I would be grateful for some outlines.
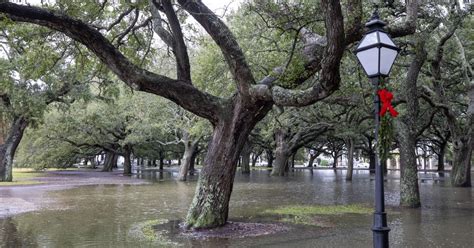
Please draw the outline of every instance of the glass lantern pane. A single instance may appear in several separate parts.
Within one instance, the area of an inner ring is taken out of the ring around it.
[[[374,75],[379,73],[378,72],[379,48],[375,47],[374,48],[362,51],[357,53],[356,55],[358,59],[365,71],[368,76]]]
[[[365,47],[378,43],[377,34],[377,32],[374,32],[367,34],[361,42],[358,47],[358,49],[361,48]]]
[[[382,32],[379,32],[379,34],[380,42],[391,46],[396,46],[387,34]]]
[[[395,50],[383,47],[382,47],[380,51],[380,61],[381,59],[380,68],[380,73],[384,75],[388,75],[392,66],[393,65],[396,58],[398,52]]]

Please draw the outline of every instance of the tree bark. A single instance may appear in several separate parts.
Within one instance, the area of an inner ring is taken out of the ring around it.
[[[351,181],[352,179],[353,171],[354,157],[353,159],[354,151],[354,141],[351,137],[348,141],[349,145],[348,143],[348,166],[346,175],[346,179],[347,181]]]
[[[117,169],[118,167],[118,159],[119,155],[118,154],[114,154],[113,160],[112,163],[112,168]]]
[[[164,156],[163,151],[160,151],[159,154],[159,169],[162,170],[163,170],[164,164]]]
[[[471,164],[473,145],[474,147],[473,137],[468,137],[471,135],[466,135],[459,137],[453,137],[453,143],[454,157],[453,166],[451,174],[451,182],[454,187],[471,187]]]
[[[186,181],[187,179],[188,172],[191,166],[194,162],[196,152],[198,145],[199,139],[195,140],[191,140],[189,133],[185,133],[183,136],[184,146],[185,144],[185,150],[183,156],[183,161],[180,167],[178,178],[179,181]]]
[[[313,167],[314,160],[318,157],[317,156],[316,154],[312,155],[314,154],[310,154],[310,158],[309,158],[307,167]]]
[[[417,208],[421,206],[419,191],[417,170],[416,157],[415,148],[416,150],[416,139],[413,135],[409,135],[408,132],[400,130],[400,166],[401,170],[400,187],[400,205],[404,207]]]
[[[374,174],[375,172],[375,154],[373,150],[371,149],[370,148],[369,155],[369,170],[370,174]]]
[[[252,154],[251,161],[251,166],[254,167],[256,166],[256,163],[260,155],[261,154]]]
[[[280,128],[275,131],[275,140],[276,144],[275,153],[275,163],[272,169],[271,176],[283,176],[285,175],[285,171],[288,164],[289,159],[291,155],[291,151],[289,150],[287,136],[287,132],[282,128]]]
[[[335,155],[334,157],[333,155],[333,163],[332,168],[335,169],[336,169],[338,161],[338,159],[339,155]]]
[[[91,160],[91,169],[96,169],[97,167],[97,163],[96,156],[92,156],[90,162]]]
[[[196,171],[195,166],[197,158],[199,153],[199,149],[195,149],[195,151],[192,155],[189,168],[189,175],[194,175],[194,174]]]
[[[109,172],[113,171],[113,168],[114,160],[116,164],[116,158],[115,160],[116,155],[114,153],[110,151],[106,151],[105,158],[105,160],[102,171],[105,172]]]
[[[271,149],[267,149],[266,152],[267,162],[267,166],[268,168],[272,168],[273,166],[273,162],[274,158],[273,151]]]
[[[447,144],[447,141],[446,141],[442,143],[441,142],[439,149],[440,147],[440,149],[437,155],[437,163],[438,161],[437,167],[437,171],[439,172],[443,172],[445,169],[445,165],[444,167],[445,161],[444,162],[445,157],[445,153]]]
[[[241,155],[242,161],[241,166],[241,170],[242,174],[250,174],[250,161],[251,151],[252,151],[251,147],[247,142],[242,150]]]
[[[123,175],[131,175],[132,173],[131,155],[131,149],[130,145],[125,145],[124,148],[124,168]]]
[[[13,121],[4,144],[0,146],[0,182],[11,182],[13,179],[12,170],[14,157],[19,144],[23,136],[24,131],[28,125],[28,121],[22,117],[16,117]]]
[[[208,146],[208,150],[198,183],[196,193],[186,218],[186,226],[189,228],[210,228],[224,225],[227,221],[228,215],[229,202],[233,186],[233,181],[241,151],[247,139],[249,134],[254,127],[271,109],[272,104],[257,104],[253,103],[244,105],[241,98],[237,96],[232,107],[231,111],[225,111],[225,114],[214,128],[211,140]]]
[[[294,152],[291,156],[291,168],[295,168],[295,160],[296,152]]]
[[[387,159],[383,160],[382,158],[380,161],[380,164],[382,168],[383,173],[386,174],[388,173],[388,166]]]

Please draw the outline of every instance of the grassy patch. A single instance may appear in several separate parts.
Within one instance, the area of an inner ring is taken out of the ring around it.
[[[131,228],[129,232],[129,236],[142,242],[149,242],[155,244],[160,247],[177,247],[180,245],[174,242],[173,242],[166,237],[168,231],[164,230],[159,231],[154,228],[159,225],[166,224],[169,220],[158,219],[156,220],[151,220],[139,223],[135,225]]]
[[[24,168],[13,168],[13,181],[11,182],[0,182],[0,186],[13,186],[28,185],[41,184],[41,182],[33,180],[37,177],[41,177],[45,175],[45,173],[36,171],[34,169]]]
[[[369,214],[373,212],[373,208],[371,208],[358,204],[351,204],[349,205],[295,205],[287,206],[271,210],[266,210],[265,213],[281,215],[293,215],[297,216],[310,215],[328,215],[351,214]]]
[[[348,205],[292,205],[269,210],[264,211],[264,214],[271,215],[276,215],[280,217],[280,221],[285,222],[296,224],[311,225],[323,227],[329,227],[334,226],[325,216],[348,214],[371,214],[373,211],[373,209],[359,204],[350,204]]]

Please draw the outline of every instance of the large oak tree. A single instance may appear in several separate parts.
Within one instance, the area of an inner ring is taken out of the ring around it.
[[[314,83],[305,89],[288,89],[278,86],[278,81],[287,73],[286,66],[277,67],[267,76],[260,79],[256,79],[234,35],[224,22],[199,0],[158,1],[152,0],[148,9],[141,14],[149,16],[159,36],[171,49],[176,59],[176,78],[158,74],[145,69],[134,63],[121,52],[99,29],[84,21],[71,16],[37,7],[14,4],[3,1],[0,5],[0,13],[15,22],[26,22],[44,26],[63,33],[86,46],[92,52],[114,73],[127,84],[136,90],[144,91],[167,98],[189,111],[210,121],[213,127],[213,131],[194,198],[186,219],[187,226],[193,228],[208,228],[223,225],[227,222],[229,202],[238,159],[249,134],[256,124],[269,112],[273,105],[286,106],[306,106],[326,98],[339,88],[340,80],[340,62],[346,48],[360,39],[363,32],[362,0],[346,0],[343,11],[340,1],[322,0],[319,6],[325,29],[324,33],[317,34],[305,26],[293,27],[297,32],[302,43],[301,55],[304,60],[297,77],[293,77],[289,85],[298,85],[311,77]],[[180,22],[177,13],[178,8],[187,12],[203,27],[220,49],[230,71],[237,90],[230,98],[221,98],[202,91],[193,85],[189,58]],[[411,0],[404,6],[407,16],[404,21],[388,28],[393,37],[397,37],[413,33],[416,27],[417,1]],[[135,19],[121,38],[131,32],[137,24]],[[166,17],[169,29],[163,28],[161,13]],[[134,8],[135,13],[138,19],[139,8]],[[317,72],[318,78],[313,77]],[[282,8],[281,13],[286,13]]]

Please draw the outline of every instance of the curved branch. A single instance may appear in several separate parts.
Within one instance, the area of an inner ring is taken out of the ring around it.
[[[178,0],[178,3],[189,13],[194,17],[207,32],[211,36],[214,41],[220,48],[229,67],[240,94],[245,98],[249,95],[250,84],[256,83],[255,82],[254,78],[243,52],[234,36],[227,26],[206,6],[201,1],[185,0]]]
[[[346,14],[347,18],[345,34],[346,42],[346,46],[361,39],[363,35],[364,27],[362,20],[363,15],[362,0],[349,0],[346,5]]]
[[[339,1],[332,1],[326,0],[322,2],[322,8],[326,10],[325,20],[327,36],[324,38],[308,31],[302,28],[302,35],[306,36],[305,48],[312,51],[312,56],[308,57],[310,66],[306,66],[304,74],[307,79],[321,68],[320,82],[305,90],[293,90],[287,89],[277,86],[272,86],[272,83],[278,79],[275,77],[267,76],[259,84],[252,87],[251,92],[257,99],[272,100],[275,104],[283,106],[304,106],[312,104],[327,97],[338,89],[340,81],[340,74],[339,69],[341,60],[344,52],[345,43],[343,17]],[[322,60],[316,51],[323,46],[326,41],[325,49],[322,53]],[[276,71],[277,75],[280,72]]]
[[[123,81],[134,89],[151,93],[167,98],[193,113],[209,120],[213,123],[217,122],[217,116],[220,109],[219,98],[200,91],[196,88],[186,82],[169,78],[140,68],[131,62],[110,43],[99,31],[79,20],[36,7],[20,5],[11,3],[0,3],[0,13],[4,13],[9,18],[14,21],[32,23],[50,28],[63,33],[75,40],[83,44],[97,56],[114,73]]]
[[[418,0],[407,0],[406,3],[406,11],[407,15],[404,21],[401,23],[397,25],[391,25],[387,26],[387,31],[391,36],[393,38],[400,37],[408,35],[415,33],[417,26],[417,19],[418,9],[419,5]]]
[[[177,73],[178,79],[191,82],[191,76],[189,58],[187,51],[186,45],[184,41],[183,34],[181,28],[180,23],[172,6],[171,2],[168,0],[162,0],[163,10],[166,15],[169,22],[172,33],[174,39],[174,43],[173,50],[176,58],[177,64]]]

